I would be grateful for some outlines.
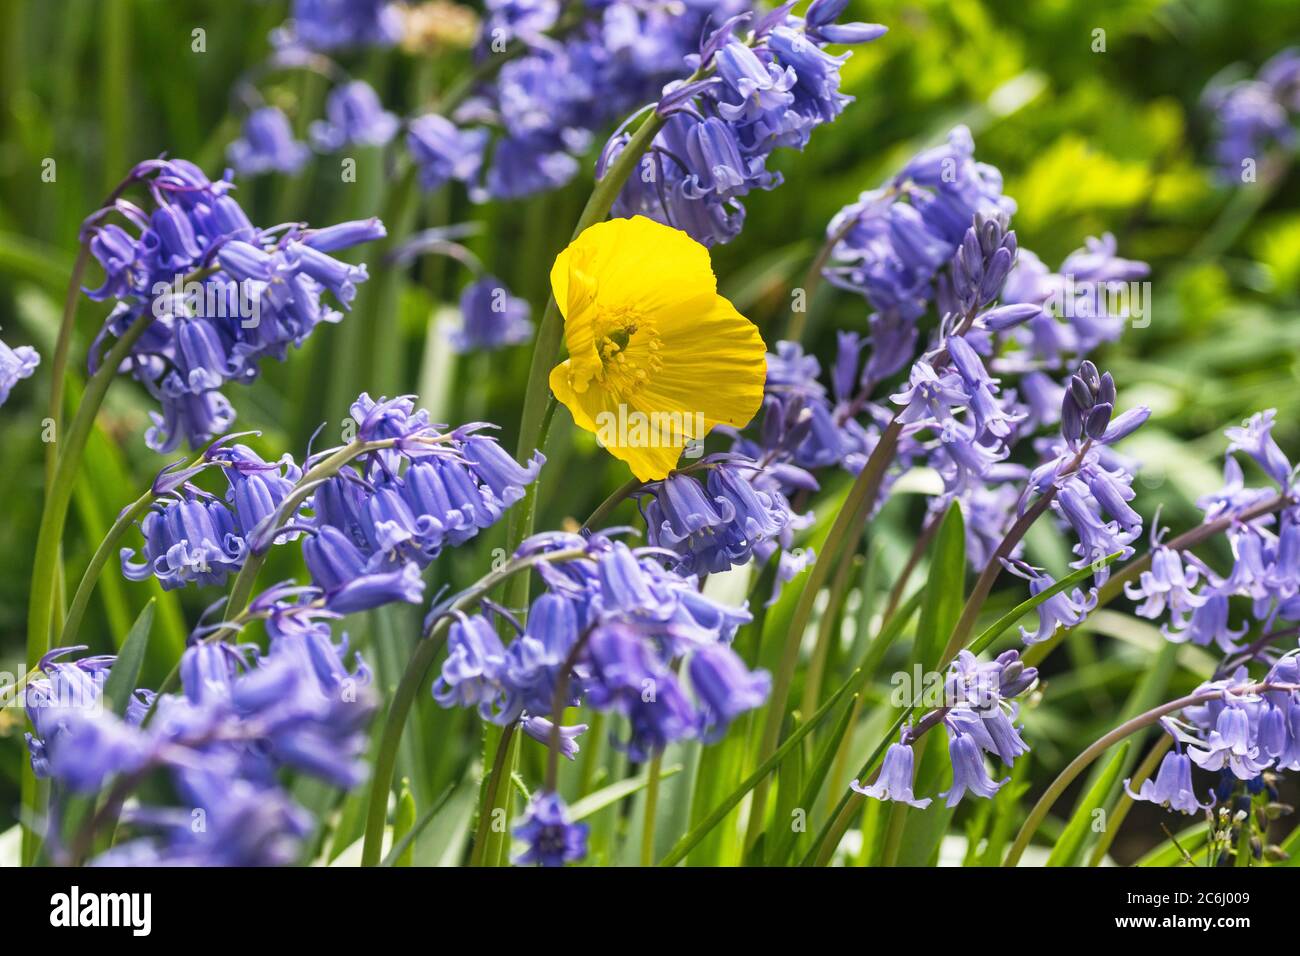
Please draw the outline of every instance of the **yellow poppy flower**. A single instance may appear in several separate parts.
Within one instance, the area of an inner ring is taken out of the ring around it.
[[[688,443],[698,443],[717,424],[745,427],[761,406],[766,370],[766,348],[756,327],[719,294],[707,249],[680,230],[638,216],[599,223],[583,231],[557,258],[551,272],[552,291],[565,319],[565,342],[570,357],[552,370],[549,383],[558,400],[568,407],[577,425],[593,433],[614,456],[628,463],[635,477],[644,481],[666,478]]]

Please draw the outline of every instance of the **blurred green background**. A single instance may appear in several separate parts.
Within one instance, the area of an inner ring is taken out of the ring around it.
[[[1207,79],[1236,63],[1251,71],[1300,34],[1300,5],[1291,0],[977,2],[973,0],[853,2],[849,18],[886,23],[891,33],[856,53],[844,70],[845,90],[858,98],[839,121],[818,131],[806,152],[777,154],[785,185],[747,198],[748,220],[739,240],[713,252],[721,286],[773,341],[782,329],[791,297],[834,212],[961,121],[973,128],[978,158],[1003,170],[1019,239],[1053,268],[1088,236],[1115,232],[1122,255],[1152,263],[1151,323],[1093,357],[1119,381],[1121,407],[1144,401],[1156,414],[1125,450],[1141,460],[1138,510],[1178,530],[1199,519],[1192,502],[1219,480],[1224,427],[1263,407],[1277,407],[1282,448],[1300,453],[1297,376],[1300,335],[1300,174],[1235,192],[1214,182],[1209,162],[1210,120],[1196,106]],[[215,176],[238,125],[235,81],[265,59],[287,4],[215,0],[0,0],[0,336],[50,354],[81,220],[135,162],[161,153],[193,159]],[[362,286],[353,314],[339,327],[323,327],[284,365],[269,364],[253,387],[226,390],[238,412],[237,430],[260,429],[259,450],[300,454],[317,424],[338,422],[357,393],[417,392],[438,421],[497,421],[512,448],[529,347],[457,359],[448,353],[439,323],[468,276],[446,261],[423,260],[409,270]],[[483,224],[470,246],[538,315],[548,292],[546,275],[590,191],[590,168],[560,192],[522,202],[473,206],[459,189],[394,201],[391,155],[359,154],[359,182],[341,183],[336,157],[316,158],[300,176],[239,180],[238,197],[259,225],[300,218],[321,225],[363,215],[411,215],[417,227],[473,221]],[[1196,684],[1207,664],[1194,650],[1166,651],[1154,627],[1111,609],[1071,641],[1029,722],[1031,784],[1040,785],[1113,721],[1136,685],[1168,656],[1170,692]],[[0,412],[0,671],[20,672],[30,564],[39,510],[48,360]],[[150,402],[138,385],[116,383],[93,436],[66,540],[69,575],[77,575],[105,529],[166,461],[143,446]],[[82,634],[98,651],[113,649],[151,593],[160,596],[161,626],[145,676],[153,682],[169,668],[199,611],[221,595],[212,590],[168,594],[110,572],[103,578]],[[585,435],[557,426],[547,453],[568,478],[544,486],[540,528],[584,515],[627,475]],[[463,48],[432,53],[363,53],[340,61],[379,90],[388,108],[412,116],[467,69]],[[467,714],[441,713],[426,698],[418,730],[406,736],[403,765],[423,806],[477,756],[477,725]],[[319,115],[327,85],[321,77],[298,72],[267,75],[258,88],[302,129]],[[386,683],[399,673],[415,617],[348,622]],[[808,346],[827,362],[837,328],[865,330],[866,305],[854,295],[823,289],[816,301]],[[13,822],[22,749],[20,710],[0,708],[0,830]],[[872,538],[885,567],[908,552],[923,503],[905,495],[882,512]],[[463,584],[481,574],[504,533],[500,528],[435,566],[433,584]],[[76,372],[106,309],[83,299],[73,355]],[[1128,859],[1163,836],[1136,815],[1115,855]],[[1031,555],[1060,568],[1062,542],[1047,529],[1031,540]],[[296,556],[279,553],[261,583],[294,575]],[[205,30],[206,52],[193,52],[193,30]],[[55,182],[41,179],[46,160],[55,162]],[[1104,30],[1105,52],[1093,52],[1098,30]],[[1008,585],[1002,608],[1020,594]]]

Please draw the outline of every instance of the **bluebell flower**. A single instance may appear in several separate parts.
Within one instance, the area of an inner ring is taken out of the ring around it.
[[[1293,148],[1296,142],[1295,114],[1300,111],[1300,80],[1296,80],[1300,54],[1295,47],[1280,52],[1262,66],[1255,78],[1226,83],[1212,80],[1202,95],[1202,102],[1213,113],[1217,126],[1214,154],[1222,180],[1231,183],[1253,181],[1245,175],[1247,162],[1257,165],[1274,152]]]
[[[294,139],[292,127],[284,113],[276,107],[266,106],[252,110],[245,120],[241,137],[230,144],[227,154],[230,162],[240,174],[255,176],[270,172],[294,173],[300,169],[310,156],[310,151],[306,145]]]
[[[1191,776],[1191,761],[1185,753],[1171,752],[1163,758],[1154,782],[1150,779],[1143,781],[1137,794],[1131,788],[1129,778],[1124,781],[1125,790],[1132,799],[1152,802],[1186,814],[1197,814],[1211,806],[1213,801],[1202,804],[1196,799]]]
[[[534,796],[527,809],[523,819],[514,831],[514,835],[526,844],[526,850],[516,858],[515,862],[521,864],[534,864],[551,867],[580,861],[587,856],[587,824],[576,824],[569,822],[567,809],[562,799],[554,792],[543,792]]]
[[[700,703],[700,734],[705,743],[722,737],[733,720],[742,713],[761,707],[767,698],[771,687],[770,675],[763,671],[751,672],[737,654],[726,645],[714,644],[700,647],[690,658],[689,673],[692,689]]]
[[[171,590],[192,583],[221,585],[230,574],[238,571],[246,555],[246,544],[237,527],[234,514],[221,502],[188,493],[158,502],[139,523],[145,542],[143,563],[131,563],[135,549],[121,548],[122,575],[133,581],[156,577],[164,589]]]
[[[492,350],[529,341],[534,326],[530,319],[531,306],[524,300],[512,295],[500,280],[492,276],[483,276],[466,287],[461,294],[460,303],[462,324],[451,336],[452,348],[461,353],[479,350]]]
[[[985,799],[993,797],[1006,781],[993,782],[986,768],[982,751],[972,734],[955,732],[950,734],[949,755],[953,770],[953,782],[949,790],[940,793],[949,808],[956,806],[967,792]]]
[[[13,387],[21,380],[31,376],[40,361],[40,357],[34,348],[27,346],[11,348],[0,340],[0,406],[6,402]]]
[[[167,452],[184,442],[196,447],[227,431],[234,418],[232,407],[218,389],[228,382],[248,383],[256,377],[263,358],[283,360],[290,345],[300,345],[321,322],[338,322],[343,316],[327,305],[323,292],[335,293],[345,308],[366,271],[331,258],[330,253],[383,235],[383,225],[372,219],[316,231],[291,224],[269,232],[255,228],[229,193],[231,183],[211,180],[185,160],[157,160],[140,164],[127,182],[147,185],[153,208],[148,212],[123,199],[89,217],[83,228],[93,254],[105,270],[105,282],[86,294],[95,301],[117,301],[91,349],[90,367],[93,372],[110,339],[121,336],[136,321],[153,316],[121,368],[143,384],[161,406],[144,438],[152,449]],[[106,220],[117,215],[127,227]]]
[[[489,133],[483,129],[460,129],[449,120],[436,114],[428,114],[409,121],[406,139],[407,146],[417,167],[421,187],[427,191],[437,189],[449,180],[471,183],[476,180],[483,162],[483,155]]]
[[[1239,451],[1244,452],[1257,462],[1269,477],[1284,488],[1289,488],[1294,468],[1271,435],[1277,410],[1269,409],[1251,416],[1242,426],[1230,428],[1225,433],[1229,440],[1228,454]]]
[[[310,50],[323,51],[366,46],[390,46],[400,38],[402,27],[399,6],[391,0],[294,0],[290,20],[283,31],[282,43],[300,45]]]
[[[1098,597],[1094,588],[1086,596],[1080,588],[1075,588],[1071,591],[1062,591],[1040,603],[1037,609],[1038,625],[1032,634],[1022,626],[1019,631],[1025,644],[1041,643],[1053,637],[1059,628],[1071,628],[1079,624],[1096,605]],[[1029,591],[1031,597],[1035,597],[1056,584],[1055,578],[1043,571],[1030,577]]]
[[[521,727],[528,736],[549,747],[553,740],[554,724],[545,717],[531,716],[522,720]],[[560,755],[573,761],[581,750],[576,739],[588,729],[586,723],[576,725],[561,725],[560,730]]]
[[[850,785],[854,791],[878,800],[899,802],[923,810],[932,802],[931,798],[915,798],[913,794],[914,756],[911,746],[904,744],[891,744],[885,755],[875,782],[865,787],[854,780]]]
[[[332,152],[349,145],[378,147],[387,144],[397,132],[401,122],[394,114],[384,110],[378,96],[373,88],[363,81],[356,80],[341,84],[330,92],[325,105],[326,119],[313,122],[309,130],[314,146],[323,151]]]

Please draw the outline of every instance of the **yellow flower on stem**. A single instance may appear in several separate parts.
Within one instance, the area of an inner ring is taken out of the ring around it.
[[[564,334],[569,358],[551,371],[549,385],[580,427],[592,432],[610,453],[627,463],[642,482],[664,478],[676,465],[684,447],[697,445],[712,428],[721,423],[739,428],[747,425],[761,406],[766,370],[766,348],[757,328],[718,292],[707,249],[683,232],[638,216],[596,224],[583,231],[557,258],[551,272],[552,290],[565,321]]]

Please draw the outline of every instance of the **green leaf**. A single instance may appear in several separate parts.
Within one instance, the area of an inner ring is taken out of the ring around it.
[[[415,841],[427,826],[444,808],[457,788],[457,784],[452,784],[438,799],[423,816],[416,820],[403,832],[399,836],[398,825],[400,824],[403,811],[400,802],[398,810],[398,821],[394,824],[393,844],[389,852],[380,865],[385,867],[398,866],[410,866],[413,855]],[[413,798],[410,804],[410,809],[413,815],[414,809]],[[410,797],[409,789],[404,789],[404,796]]]
[[[1098,809],[1104,809],[1123,769],[1132,744],[1132,740],[1125,740],[1122,745],[1118,748],[1102,773],[1077,806],[1064,831],[1049,855],[1046,866],[1072,866],[1077,864],[1086,839],[1093,822],[1093,813]]]
[[[411,867],[413,860],[413,840],[404,839],[413,829],[416,822],[416,803],[410,788],[410,781],[404,777],[398,798],[392,834],[394,846],[400,845],[404,848],[395,855],[390,853],[393,858],[393,867]]]
[[[937,666],[943,644],[952,632],[960,616],[965,598],[966,554],[964,524],[959,506],[953,503],[946,514],[931,550],[931,561],[917,633],[914,660],[927,669]]]
[[[698,825],[682,837],[664,859],[660,861],[659,866],[673,866],[678,862],[743,799],[745,795],[778,766],[790,750],[799,744],[803,737],[814,729],[826,718],[857,680],[859,672],[854,672],[846,683],[839,688],[806,723],[800,727],[766,760],[729,795]]]
[[[807,818],[816,801],[823,784],[830,775],[831,767],[845,735],[849,728],[854,711],[854,698],[848,702],[831,734],[826,738],[807,778],[807,782],[795,807],[801,809],[805,815],[804,824],[807,825]],[[788,860],[797,838],[804,831],[795,829],[788,815],[784,819],[781,839],[774,847],[768,861],[768,865],[784,865]]]
[[[103,697],[116,715],[123,716],[133,693],[136,688],[148,645],[154,617],[156,601],[150,598],[129,631],[105,682]]]
[[[569,818],[574,822],[584,819],[644,789],[648,784],[649,777],[646,773],[636,777],[620,780],[574,802],[569,808]],[[680,764],[662,768],[659,775],[661,781],[681,772],[683,768]]]
[[[1184,861],[1184,852],[1193,855],[1205,845],[1210,834],[1208,825],[1202,822],[1176,835],[1149,852],[1135,864],[1140,867],[1166,867],[1182,865]]]

